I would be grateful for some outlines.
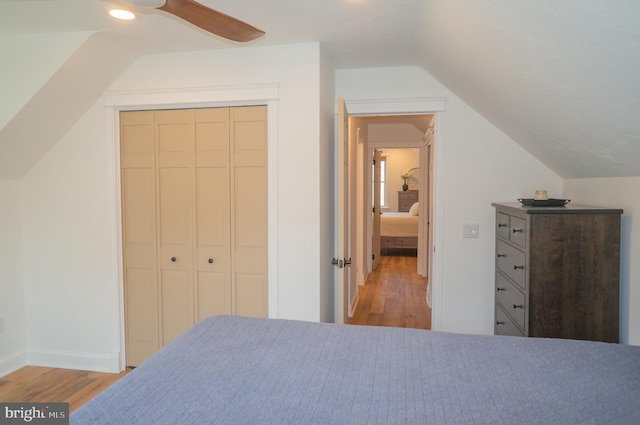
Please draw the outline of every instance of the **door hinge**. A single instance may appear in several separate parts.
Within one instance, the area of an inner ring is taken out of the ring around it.
[[[375,213],[375,207],[372,207],[372,213]]]
[[[374,165],[376,164],[376,160],[374,158],[372,161],[373,166]]]
[[[372,260],[375,260],[375,254],[372,254]]]

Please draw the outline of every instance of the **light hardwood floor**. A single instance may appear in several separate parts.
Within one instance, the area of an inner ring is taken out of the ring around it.
[[[128,370],[117,374],[32,366],[26,366],[10,374],[0,378],[0,401],[5,402],[68,402],[70,411],[72,412],[128,373]]]
[[[377,269],[370,274],[365,284],[359,288],[359,301],[353,317],[349,319],[349,324],[431,329],[431,311],[426,302],[426,293],[427,279],[417,275],[417,257],[383,256]]]

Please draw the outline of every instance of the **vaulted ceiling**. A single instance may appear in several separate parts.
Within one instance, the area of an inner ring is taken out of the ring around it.
[[[420,66],[496,126],[562,177],[640,176],[640,3],[635,0],[340,0],[198,0],[204,4],[245,21],[266,31],[266,36],[247,44],[253,46],[320,42],[337,68]],[[0,178],[13,178],[21,174],[10,156],[17,150],[27,149],[16,141],[37,139],[36,129],[30,128],[29,117],[51,104],[69,81],[72,69],[82,69],[94,82],[82,84],[75,92],[74,104],[80,112],[141,54],[173,51],[241,48],[245,45],[219,38],[156,10],[139,10],[139,18],[131,22],[114,22],[104,11],[118,4],[117,0],[0,0],[0,51],[8,51],[15,42],[34,34],[83,34],[77,48],[36,93],[30,93],[16,111],[0,107]],[[13,62],[0,66],[1,88],[15,83],[10,78],[22,64]],[[64,132],[65,120],[77,119],[73,114],[61,115],[53,132]],[[30,148],[37,155],[38,146]]]

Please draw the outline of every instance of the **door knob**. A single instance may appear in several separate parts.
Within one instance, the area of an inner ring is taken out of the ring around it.
[[[209,258],[208,261],[209,264],[211,264],[215,261],[214,260],[213,258]]]
[[[175,257],[171,257],[171,261],[174,262],[176,262],[177,258]]]

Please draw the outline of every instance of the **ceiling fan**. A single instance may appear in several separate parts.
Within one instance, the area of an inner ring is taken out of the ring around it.
[[[251,25],[192,0],[120,0],[124,3],[134,7],[149,7],[157,9],[176,16],[206,31],[234,41],[243,42],[251,41],[260,37],[265,34],[265,32]]]

